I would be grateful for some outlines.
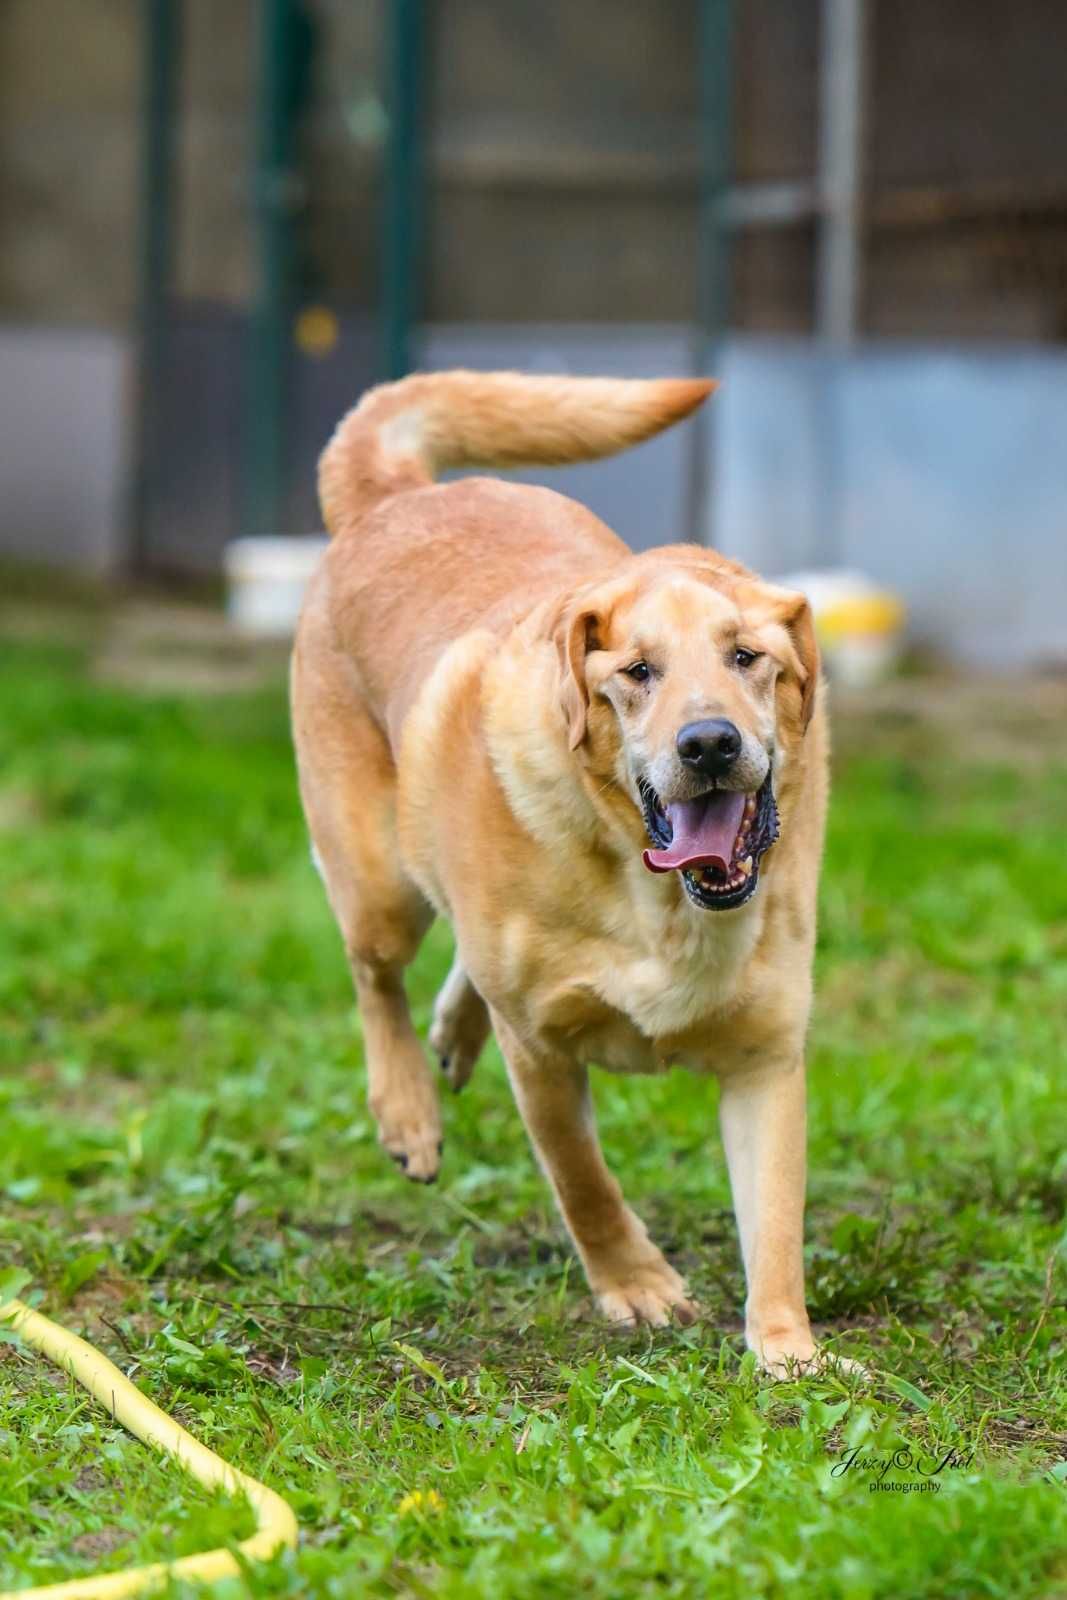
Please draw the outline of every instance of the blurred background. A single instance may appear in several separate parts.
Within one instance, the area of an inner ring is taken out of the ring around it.
[[[220,575],[233,539],[317,534],[314,461],[335,420],[367,384],[418,368],[462,364],[641,375],[711,371],[724,383],[706,416],[616,461],[543,477],[587,501],[636,547],[686,536],[707,541],[773,575],[858,570],[888,603],[865,614],[873,629],[892,630],[904,604],[911,640],[944,661],[996,668],[1045,668],[1067,660],[1067,6],[1052,0],[538,0],[3,0],[0,20],[0,559],[61,572],[174,586]]]

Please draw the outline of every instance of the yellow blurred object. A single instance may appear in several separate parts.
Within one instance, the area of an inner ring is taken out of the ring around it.
[[[874,592],[836,601],[815,614],[816,628],[819,638],[830,643],[851,635],[895,634],[902,628],[905,616],[903,605],[895,596],[886,592]]]
[[[162,1588],[173,1578],[208,1583],[242,1575],[248,1563],[267,1560],[281,1549],[296,1547],[299,1527],[291,1507],[274,1491],[229,1465],[143,1395],[115,1366],[89,1344],[16,1299],[0,1303],[0,1322],[9,1325],[24,1342],[75,1378],[116,1420],[150,1447],[173,1457],[184,1469],[205,1486],[245,1497],[255,1514],[256,1532],[231,1550],[221,1548],[169,1562],[0,1594],[0,1600],[117,1600]]]
[[[885,681],[899,670],[905,641],[906,610],[899,596],[863,573],[841,568],[800,571],[778,580],[786,587],[800,590],[808,597],[825,666],[830,680],[850,689],[861,689]]]
[[[339,336],[339,325],[337,317],[329,308],[322,305],[312,305],[304,308],[297,314],[294,327],[294,338],[302,353],[316,357],[322,357],[330,353],[336,346]]]
[[[404,1516],[414,1512],[421,1513],[436,1513],[444,1510],[444,1500],[436,1490],[432,1489],[426,1491],[416,1490],[404,1495],[397,1507],[397,1516]]]

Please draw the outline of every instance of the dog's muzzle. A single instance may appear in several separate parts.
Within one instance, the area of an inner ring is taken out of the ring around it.
[[[770,771],[757,792],[715,788],[692,800],[663,804],[647,779],[637,780],[646,828],[653,847],[644,851],[643,860],[649,870],[659,873],[679,871],[689,900],[702,909],[734,909],[750,899],[758,886],[761,858],[779,837],[780,824]]]

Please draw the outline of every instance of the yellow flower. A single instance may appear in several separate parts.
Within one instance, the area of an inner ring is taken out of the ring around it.
[[[428,1513],[436,1514],[444,1509],[444,1500],[435,1489],[424,1491],[418,1490],[407,1493],[400,1501],[397,1508],[397,1516],[404,1516],[415,1513],[424,1515]]]

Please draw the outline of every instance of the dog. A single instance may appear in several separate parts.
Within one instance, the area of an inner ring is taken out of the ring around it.
[[[493,1029],[524,1121],[602,1312],[616,1324],[690,1322],[699,1312],[686,1287],[625,1201],[598,1145],[587,1068],[653,1073],[677,1064],[719,1077],[721,1124],[746,1276],[745,1338],[762,1368],[781,1376],[820,1361],[805,1306],[802,1253],[805,1176],[805,1039],[811,1002],[817,890],[828,787],[828,736],[809,604],[707,548],[677,543],[634,555],[588,508],[549,490],[478,475],[436,484],[442,469],[572,463],[610,455],[689,415],[715,387],[705,380],[617,380],[459,371],[413,377],[370,391],[340,423],[319,464],[320,502],[331,541],[305,600],[292,658],[291,706],[301,794],[315,854],[354,976],[365,1038],[369,1102],[384,1148],[414,1181],[435,1180],[443,1134],[436,1082],[410,1018],[402,977],[435,913],[451,920],[458,953],[436,1002],[429,1040],[452,1089],[462,1088]]]

